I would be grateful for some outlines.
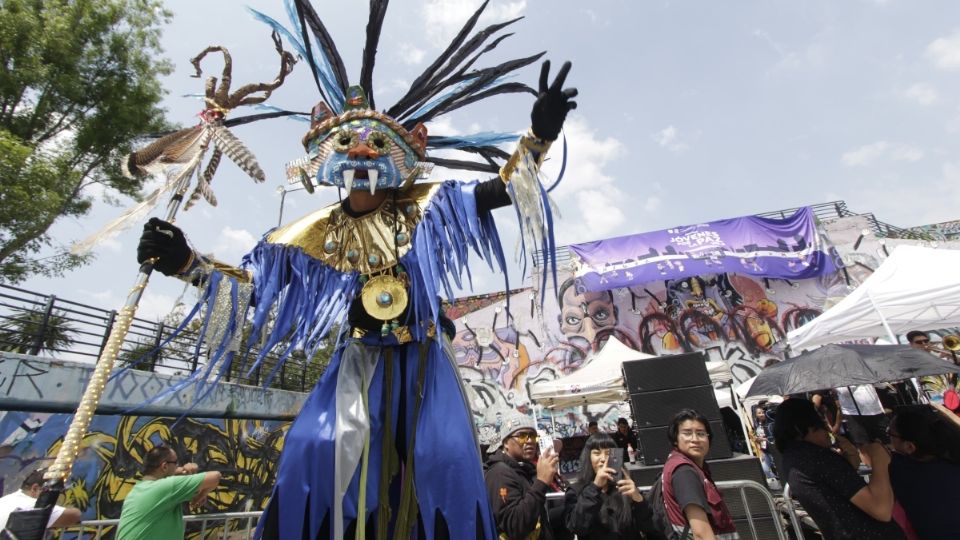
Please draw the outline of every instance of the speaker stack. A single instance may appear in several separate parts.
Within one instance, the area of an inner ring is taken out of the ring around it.
[[[690,353],[623,362],[622,368],[625,382],[630,396],[630,403],[645,465],[663,464],[672,448],[667,436],[670,421],[679,410],[687,408],[696,410],[709,420],[712,436],[708,460],[730,458],[732,454],[706,366],[706,357],[701,353]]]

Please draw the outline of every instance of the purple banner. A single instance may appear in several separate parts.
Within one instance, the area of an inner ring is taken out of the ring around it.
[[[813,211],[809,207],[798,210],[791,218],[774,219],[751,216],[724,220],[573,245],[569,248],[579,260],[576,274],[580,290],[600,291],[663,280],[678,279],[705,274],[732,273],[774,278],[791,279],[810,278],[837,271],[816,231]]]

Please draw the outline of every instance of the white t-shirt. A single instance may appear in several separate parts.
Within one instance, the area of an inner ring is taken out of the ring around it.
[[[26,510],[33,509],[36,503],[36,499],[24,493],[19,489],[14,492],[1,498],[0,499],[0,525],[5,526],[11,513],[18,510]],[[51,513],[48,523],[48,529],[61,515],[66,508],[55,505]]]
[[[855,416],[859,415],[866,416],[879,415],[884,413],[882,404],[876,391],[872,385],[862,385],[854,387],[853,397],[851,397],[850,392],[847,387],[836,388],[841,408],[843,414],[849,416]]]

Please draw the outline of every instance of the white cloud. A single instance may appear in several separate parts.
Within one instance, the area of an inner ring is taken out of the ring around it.
[[[936,88],[932,85],[928,83],[915,83],[905,90],[903,94],[905,97],[914,101],[921,105],[927,106],[936,103],[939,99],[939,94]]]
[[[755,29],[752,34],[759,39],[763,40],[768,45],[782,58],[787,54],[784,48],[771,37],[765,30],[759,29]]]
[[[142,295],[136,311],[136,317],[148,320],[160,320],[170,313],[177,300],[171,295],[160,293],[147,289]],[[124,301],[117,292],[113,290],[93,291],[81,289],[76,292],[90,299],[96,305],[106,309],[113,309],[123,305]]]
[[[426,51],[423,50],[410,43],[400,43],[396,50],[396,55],[402,63],[409,65],[418,65],[423,61]]]
[[[960,31],[956,31],[949,36],[936,39],[928,45],[925,51],[925,56],[932,61],[937,68],[944,70],[956,70],[960,69]]]
[[[689,149],[689,145],[685,142],[681,140],[680,132],[675,126],[671,125],[652,135],[653,140],[661,147],[669,151],[677,154],[682,153]]]
[[[924,154],[921,149],[908,145],[896,145],[891,151],[891,158],[897,161],[915,162],[920,160],[923,158]]]
[[[245,229],[236,229],[229,227],[225,227],[218,237],[218,241],[214,248],[214,253],[218,259],[228,261],[238,260],[253,248],[257,241],[255,236]]]
[[[817,41],[813,41],[801,50],[797,51],[788,52],[782,55],[780,60],[776,65],[774,69],[790,71],[801,71],[811,69],[818,69],[824,66],[827,60],[831,55],[829,48],[824,44]]]
[[[103,251],[115,253],[120,253],[122,248],[122,243],[118,239],[114,238],[104,238],[99,242],[98,247]]]
[[[443,47],[451,40],[480,5],[481,0],[427,0],[423,7],[423,11],[428,40],[436,47]],[[521,0],[499,4],[488,5],[476,25],[480,27],[495,21],[499,22],[513,19],[523,15],[526,8],[526,0]]]
[[[923,158],[924,154],[922,150],[913,146],[899,143],[892,143],[885,141],[877,141],[846,152],[840,157],[845,166],[868,166],[883,158],[888,158],[895,161],[916,162]]]
[[[627,222],[624,209],[630,206],[630,197],[616,188],[614,179],[607,169],[628,153],[620,141],[611,137],[601,139],[582,117],[574,115],[567,120],[564,129],[568,145],[567,167],[562,181],[552,195],[560,207],[563,218],[558,222],[557,240],[565,244],[607,237],[613,234]],[[550,151],[550,160],[544,164],[544,173],[549,178],[555,178],[559,171],[562,149],[558,141]]]

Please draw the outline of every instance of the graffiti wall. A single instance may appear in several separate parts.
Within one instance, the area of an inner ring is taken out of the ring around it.
[[[92,422],[61,503],[82,509],[84,520],[118,518],[126,495],[138,479],[146,451],[163,442],[172,444],[183,462],[196,462],[202,470],[217,470],[224,474],[220,486],[208,499],[203,512],[219,512],[257,510],[264,508],[275,478],[275,472],[284,436],[289,425],[288,421],[185,418],[134,416],[98,416]],[[33,470],[50,465],[57,452],[72,416],[68,414],[56,414],[6,411],[0,413],[0,480],[4,494],[19,488],[23,479]],[[199,532],[189,529],[187,538],[199,538]]]
[[[737,383],[754,376],[766,362],[782,359],[780,347],[788,332],[819,315],[829,296],[848,293],[846,284],[840,274],[797,282],[760,279],[733,274],[714,274],[595,293],[578,290],[572,277],[562,278],[554,297],[552,284],[541,314],[531,289],[511,292],[509,314],[505,294],[470,299],[454,309],[458,332],[453,344],[463,377],[468,387],[483,442],[494,445],[500,441],[499,419],[505,411],[513,408],[536,413],[542,426],[559,438],[585,434],[588,421],[598,421],[602,430],[613,431],[618,416],[629,417],[629,406],[624,402],[557,411],[535,409],[529,398],[529,387],[539,381],[556,379],[581,367],[612,335],[635,350],[662,356],[703,350],[711,360],[724,360],[729,366]]]
[[[532,289],[510,291],[508,312],[506,294],[472,297],[457,303],[448,311],[458,330],[454,345],[460,369],[468,388],[483,443],[499,444],[501,415],[510,408],[535,413],[541,426],[558,438],[584,434],[589,421],[598,421],[602,430],[613,431],[618,417],[629,416],[629,406],[624,402],[557,411],[541,410],[529,401],[529,387],[539,381],[555,379],[579,369],[612,335],[635,350],[662,356],[702,350],[710,360],[726,361],[737,384],[755,375],[767,362],[782,360],[786,334],[816,317],[851,292],[871,274],[899,244],[916,244],[960,250],[960,241],[947,239],[936,242],[876,237],[868,216],[854,216],[818,223],[818,231],[832,247],[838,272],[814,279],[795,281],[760,278],[734,274],[710,274],[594,293],[578,290],[570,270],[560,277],[555,295],[552,283],[547,286],[548,295],[541,310]],[[954,333],[954,329],[926,329],[935,334]],[[940,229],[953,230],[950,222]]]

